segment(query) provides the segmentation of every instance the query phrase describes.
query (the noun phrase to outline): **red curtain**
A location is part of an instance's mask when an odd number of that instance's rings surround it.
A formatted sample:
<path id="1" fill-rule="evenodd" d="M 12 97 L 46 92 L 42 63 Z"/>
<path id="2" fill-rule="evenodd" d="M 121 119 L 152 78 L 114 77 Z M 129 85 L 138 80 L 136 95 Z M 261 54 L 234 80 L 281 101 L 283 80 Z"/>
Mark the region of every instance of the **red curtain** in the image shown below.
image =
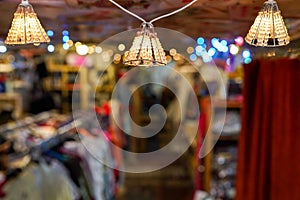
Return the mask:
<path id="1" fill-rule="evenodd" d="M 237 200 L 300 200 L 300 61 L 296 59 L 280 58 L 282 59 L 259 60 L 244 66 L 245 77 L 243 90 L 244 100 L 242 119 L 242 130 L 239 142 L 237 174 Z"/>

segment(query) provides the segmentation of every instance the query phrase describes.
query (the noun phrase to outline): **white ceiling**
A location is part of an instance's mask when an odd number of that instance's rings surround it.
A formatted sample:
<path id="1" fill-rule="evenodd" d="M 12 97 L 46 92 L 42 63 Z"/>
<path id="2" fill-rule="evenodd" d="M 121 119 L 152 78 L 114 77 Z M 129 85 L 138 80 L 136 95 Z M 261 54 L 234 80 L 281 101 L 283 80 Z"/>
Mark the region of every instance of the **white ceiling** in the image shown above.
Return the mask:
<path id="1" fill-rule="evenodd" d="M 90 42 L 100 42 L 109 36 L 131 28 L 139 28 L 140 22 L 131 16 L 118 9 L 107 0 L 28 0 L 32 5 L 45 29 L 52 29 L 57 33 L 53 41 L 61 42 L 61 32 L 65 27 L 69 30 L 71 38 L 76 41 L 78 40 Z M 183 33 L 194 38 L 201 36 L 207 38 L 217 37 L 230 39 L 239 35 L 244 36 L 253 22 L 258 12 L 263 4 L 264 0 L 200 0 L 191 7 L 177 14 L 155 22 L 154 26 L 172 29 Z M 176 9 L 190 2 L 192 0 L 115 0 L 119 3 L 148 20 Z M 288 27 L 289 33 L 293 40 L 300 38 L 300 7 L 299 0 L 278 0 L 277 2 Z M 22 0 L 0 0 L 0 11 L 1 15 L 0 22 L 0 38 L 5 39 L 7 33 L 12 19 L 17 6 Z"/>

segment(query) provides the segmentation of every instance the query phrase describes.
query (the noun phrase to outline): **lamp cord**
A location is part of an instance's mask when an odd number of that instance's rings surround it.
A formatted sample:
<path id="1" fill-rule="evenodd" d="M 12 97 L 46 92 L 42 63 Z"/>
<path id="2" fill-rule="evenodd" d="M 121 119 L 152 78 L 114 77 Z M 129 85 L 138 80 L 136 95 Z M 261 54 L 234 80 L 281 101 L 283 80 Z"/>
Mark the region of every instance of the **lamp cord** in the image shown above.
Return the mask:
<path id="1" fill-rule="evenodd" d="M 150 24 L 154 22 L 163 18 L 165 18 L 175 14 L 179 12 L 180 12 L 193 4 L 199 0 L 194 0 L 184 6 L 174 11 L 158 17 L 153 19 L 149 22 Z M 147 21 L 141 17 L 130 11 L 125 8 L 113 0 L 109 0 L 109 1 L 122 10 L 130 15 L 131 15 L 136 18 L 140 20 L 145 23 L 147 23 Z"/>

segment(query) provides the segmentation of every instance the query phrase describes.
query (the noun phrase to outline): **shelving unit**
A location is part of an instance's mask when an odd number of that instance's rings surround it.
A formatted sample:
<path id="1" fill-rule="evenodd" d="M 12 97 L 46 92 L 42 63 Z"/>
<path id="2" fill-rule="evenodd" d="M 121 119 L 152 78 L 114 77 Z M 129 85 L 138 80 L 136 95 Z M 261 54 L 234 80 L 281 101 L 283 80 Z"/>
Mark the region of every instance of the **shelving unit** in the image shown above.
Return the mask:
<path id="1" fill-rule="evenodd" d="M 215 163 L 219 158 L 219 162 L 226 162 L 226 155 L 231 163 L 228 164 L 235 165 L 237 153 L 237 146 L 239 138 L 239 134 L 221 134 L 219 138 L 214 134 L 212 128 L 209 128 L 210 121 L 212 116 L 218 108 L 226 108 L 226 111 L 233 110 L 238 110 L 241 115 L 242 104 L 242 100 L 217 100 L 213 102 L 214 107 L 212 111 L 210 108 L 212 103 L 209 97 L 205 97 L 201 99 L 202 108 L 206 108 L 202 110 L 206 116 L 206 138 L 208 139 L 207 146 L 204 148 L 209 148 L 213 142 L 217 142 L 212 151 L 209 152 L 203 159 L 203 165 L 204 169 L 203 176 L 203 190 L 204 190 L 210 193 L 217 193 L 216 189 L 211 186 L 219 181 L 221 185 L 223 183 L 220 177 L 217 181 L 214 177 L 216 173 L 220 176 L 224 175 L 224 171 L 218 171 L 220 167 Z M 230 171 L 230 178 L 228 179 L 235 180 L 235 173 L 234 168 Z M 231 195 L 234 195 L 234 190 L 230 191 Z M 217 157 L 221 154 L 221 158 Z M 232 199 L 230 198 L 223 198 L 226 199 Z"/>
<path id="2" fill-rule="evenodd" d="M 72 102 L 69 101 L 72 96 L 73 91 L 79 91 L 79 107 L 83 109 L 83 108 L 87 108 L 88 102 L 88 92 L 85 86 L 87 83 L 88 78 L 87 77 L 87 68 L 81 68 L 77 66 L 73 66 L 57 64 L 52 64 L 52 63 L 47 65 L 47 68 L 50 74 L 50 76 L 45 80 L 44 85 L 47 90 L 51 92 L 57 92 L 61 95 L 62 103 L 62 112 L 69 112 L 72 106 Z M 75 84 L 75 80 L 78 74 L 79 78 L 79 82 Z"/>
<path id="3" fill-rule="evenodd" d="M 8 104 L 10 104 L 13 109 L 13 115 L 15 119 L 19 119 L 22 115 L 23 106 L 22 103 L 22 96 L 20 94 L 16 93 L 0 93 L 0 110 Z"/>
<path id="4" fill-rule="evenodd" d="M 113 91 L 116 80 L 116 67 L 112 65 L 106 69 L 105 73 L 99 69 L 95 67 L 84 67 L 53 63 L 51 60 L 47 64 L 47 69 L 50 75 L 43 84 L 47 91 L 58 93 L 61 97 L 62 101 L 61 107 L 63 113 L 67 113 L 71 111 L 72 107 L 72 101 L 78 103 L 77 107 L 80 109 L 84 109 L 88 108 L 91 95 L 90 96 L 91 92 L 96 92 L 95 97 L 95 103 L 96 105 L 103 100 L 108 99 Z"/>

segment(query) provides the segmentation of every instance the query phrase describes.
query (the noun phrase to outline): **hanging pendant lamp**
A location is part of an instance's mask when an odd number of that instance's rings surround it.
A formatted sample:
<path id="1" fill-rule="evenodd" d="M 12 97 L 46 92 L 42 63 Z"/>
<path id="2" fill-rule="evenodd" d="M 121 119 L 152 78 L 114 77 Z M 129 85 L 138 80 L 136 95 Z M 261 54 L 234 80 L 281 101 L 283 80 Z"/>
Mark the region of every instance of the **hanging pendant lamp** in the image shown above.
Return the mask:
<path id="1" fill-rule="evenodd" d="M 143 23 L 142 26 L 142 30 L 137 32 L 137 33 L 133 41 L 133 43 L 129 51 L 125 52 L 123 62 L 125 65 L 136 66 L 164 66 L 168 63 L 167 62 L 166 56 L 158 37 L 157 38 L 157 33 L 155 32 L 152 24 L 150 23 Z"/>
<path id="2" fill-rule="evenodd" d="M 283 46 L 289 44 L 290 38 L 288 34 L 287 29 L 282 18 L 281 13 L 275 0 L 267 0 L 264 4 L 261 10 L 258 14 L 245 39 L 248 44 L 256 46 L 268 47 L 272 47 Z"/>
<path id="3" fill-rule="evenodd" d="M 5 41 L 6 44 L 10 45 L 33 44 L 46 43 L 51 41 L 40 23 L 39 19 L 37 18 L 37 14 L 35 13 L 31 4 L 29 4 L 28 0 L 22 0 L 21 4 L 19 4 L 15 13 L 14 12 L 14 17 L 7 37 Z"/>

